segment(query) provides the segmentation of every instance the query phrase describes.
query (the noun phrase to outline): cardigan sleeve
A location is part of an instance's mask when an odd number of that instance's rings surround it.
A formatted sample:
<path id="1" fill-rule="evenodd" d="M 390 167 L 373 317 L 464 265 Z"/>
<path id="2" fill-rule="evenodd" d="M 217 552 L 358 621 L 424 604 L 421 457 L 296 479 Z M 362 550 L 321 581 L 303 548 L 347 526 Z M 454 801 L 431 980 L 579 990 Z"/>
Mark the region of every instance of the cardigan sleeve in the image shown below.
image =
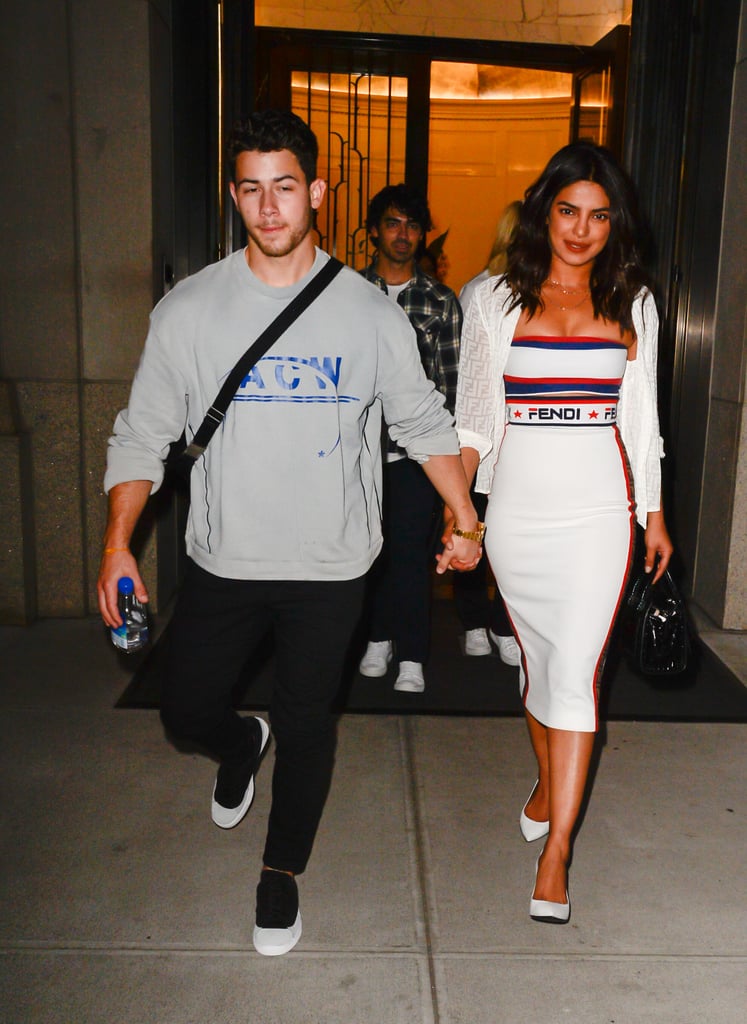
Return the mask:
<path id="1" fill-rule="evenodd" d="M 481 493 L 490 494 L 495 467 L 505 431 L 506 408 L 503 375 L 513 336 L 521 311 L 518 305 L 511 308 L 511 292 L 507 286 L 493 277 L 479 286 L 470 303 L 466 314 L 467 354 L 465 350 L 463 334 L 463 361 L 460 365 L 461 397 L 457 399 L 457 425 L 461 445 L 475 448 L 481 456 L 474 488 Z M 458 417 L 461 408 L 461 425 Z"/>
<path id="2" fill-rule="evenodd" d="M 486 321 L 482 302 L 484 286 L 482 286 L 468 305 L 462 330 L 461 347 L 455 412 L 457 429 L 461 446 L 476 448 L 481 460 L 490 452 L 493 443 L 494 419 L 497 399 L 494 376 L 491 372 L 491 357 L 490 334 Z"/>
<path id="3" fill-rule="evenodd" d="M 657 398 L 658 316 L 654 299 L 650 291 L 645 291 L 634 301 L 633 318 L 637 341 L 636 359 L 628 363 L 621 388 L 618 412 L 618 424 L 631 466 L 634 484 L 637 520 L 645 528 L 647 512 L 659 510 L 661 500 L 661 470 L 660 461 L 664 454 L 663 443 L 660 433 Z"/>

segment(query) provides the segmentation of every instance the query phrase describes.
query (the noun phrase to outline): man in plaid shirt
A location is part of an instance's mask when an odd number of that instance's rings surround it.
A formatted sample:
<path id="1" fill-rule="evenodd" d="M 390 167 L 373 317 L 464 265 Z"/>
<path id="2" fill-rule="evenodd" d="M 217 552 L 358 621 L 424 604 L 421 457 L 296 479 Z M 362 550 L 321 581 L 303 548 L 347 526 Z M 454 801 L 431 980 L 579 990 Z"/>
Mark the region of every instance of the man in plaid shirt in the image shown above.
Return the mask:
<path id="1" fill-rule="evenodd" d="M 430 639 L 430 566 L 434 531 L 439 525 L 436 493 L 419 465 L 409 459 L 390 439 L 387 446 L 384 480 L 384 549 L 372 573 L 372 613 L 369 644 L 359 667 L 363 676 L 384 677 L 394 656 L 399 666 L 394 689 L 413 693 L 424 691 L 423 665 L 427 659 Z M 425 274 L 416 263 L 432 224 L 426 199 L 413 188 L 401 184 L 384 187 L 370 202 L 365 224 L 377 252 L 373 263 L 361 273 L 403 309 L 414 329 L 425 374 L 444 396 L 447 408 L 454 413 L 458 367 L 462 312 L 454 291 Z"/>

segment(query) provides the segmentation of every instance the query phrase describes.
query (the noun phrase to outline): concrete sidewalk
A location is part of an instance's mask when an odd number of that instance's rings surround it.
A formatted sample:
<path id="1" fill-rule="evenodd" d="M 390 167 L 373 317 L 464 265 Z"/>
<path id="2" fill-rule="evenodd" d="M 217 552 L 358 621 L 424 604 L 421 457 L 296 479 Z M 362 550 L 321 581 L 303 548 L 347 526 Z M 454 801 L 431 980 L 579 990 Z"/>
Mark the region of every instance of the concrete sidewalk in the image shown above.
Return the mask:
<path id="1" fill-rule="evenodd" d="M 304 933 L 296 949 L 281 959 L 261 958 L 252 947 L 253 907 L 268 809 L 273 749 L 259 772 L 254 807 L 238 828 L 226 833 L 211 824 L 209 806 L 215 767 L 207 758 L 176 752 L 165 738 L 156 712 L 113 710 L 128 680 L 94 621 L 53 621 L 22 630 L 0 629 L 2 810 L 0 844 L 0 1023 L 5 1024 L 515 1024 L 742 1024 L 747 1015 L 746 725 L 615 723 L 608 725 L 570 876 L 572 923 L 562 928 L 534 923 L 527 916 L 538 845 L 522 841 L 517 816 L 535 778 L 525 728 L 519 719 L 390 716 L 343 716 L 335 779 L 311 864 L 299 881 Z"/>

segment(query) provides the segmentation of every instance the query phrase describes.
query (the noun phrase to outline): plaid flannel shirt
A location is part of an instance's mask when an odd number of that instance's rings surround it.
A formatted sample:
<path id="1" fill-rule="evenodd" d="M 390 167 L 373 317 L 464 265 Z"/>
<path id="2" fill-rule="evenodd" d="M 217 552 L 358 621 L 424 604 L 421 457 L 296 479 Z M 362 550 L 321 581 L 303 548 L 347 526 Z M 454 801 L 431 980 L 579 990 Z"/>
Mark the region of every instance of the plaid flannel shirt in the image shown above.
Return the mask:
<path id="1" fill-rule="evenodd" d="M 455 407 L 462 319 L 462 311 L 456 296 L 452 290 L 427 275 L 415 265 L 415 276 L 398 297 L 398 303 L 403 309 L 415 330 L 421 359 L 426 375 L 445 397 L 447 409 L 453 414 Z M 360 272 L 368 280 L 379 287 L 382 291 L 387 292 L 386 282 L 377 272 L 375 262 Z"/>

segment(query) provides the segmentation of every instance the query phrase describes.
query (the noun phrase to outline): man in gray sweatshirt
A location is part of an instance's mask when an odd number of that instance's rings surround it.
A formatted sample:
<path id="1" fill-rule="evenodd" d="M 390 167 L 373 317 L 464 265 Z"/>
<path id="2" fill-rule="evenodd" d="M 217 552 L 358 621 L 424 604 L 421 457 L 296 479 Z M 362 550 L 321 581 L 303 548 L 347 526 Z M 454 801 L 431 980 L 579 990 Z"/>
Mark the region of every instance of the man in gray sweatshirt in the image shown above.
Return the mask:
<path id="1" fill-rule="evenodd" d="M 264 719 L 237 715 L 230 694 L 247 659 L 269 629 L 274 633 L 277 671 L 269 715 L 276 746 L 271 808 L 257 899 L 254 945 L 261 954 L 278 955 L 291 950 L 302 934 L 295 877 L 306 868 L 331 779 L 336 723 L 331 709 L 352 634 L 361 613 L 365 575 L 381 548 L 381 413 L 395 440 L 419 463 L 455 515 L 459 532 L 446 547 L 436 570 L 473 568 L 479 557 L 482 530 L 470 500 L 451 414 L 423 372 L 413 331 L 404 313 L 354 271 L 346 267 L 244 378 L 221 425 L 192 471 L 186 542 L 189 564 L 171 622 L 170 660 L 161 700 L 162 721 L 173 736 L 195 741 L 220 762 L 210 808 L 215 824 L 232 829 L 245 816 L 254 795 L 254 776 L 270 734 Z M 110 505 L 98 585 L 100 611 L 107 625 L 118 626 L 117 580 L 132 576 L 137 598 L 146 602 L 148 593 L 128 545 L 149 495 L 161 485 L 168 446 L 184 432 L 190 441 L 226 377 L 246 348 L 329 260 L 312 240 L 313 217 L 324 197 L 325 183 L 316 176 L 317 142 L 309 127 L 288 111 L 254 113 L 234 131 L 231 142 L 232 198 L 247 230 L 247 246 L 180 283 L 156 307 L 127 408 L 118 415 L 109 444 L 105 485 Z"/>

